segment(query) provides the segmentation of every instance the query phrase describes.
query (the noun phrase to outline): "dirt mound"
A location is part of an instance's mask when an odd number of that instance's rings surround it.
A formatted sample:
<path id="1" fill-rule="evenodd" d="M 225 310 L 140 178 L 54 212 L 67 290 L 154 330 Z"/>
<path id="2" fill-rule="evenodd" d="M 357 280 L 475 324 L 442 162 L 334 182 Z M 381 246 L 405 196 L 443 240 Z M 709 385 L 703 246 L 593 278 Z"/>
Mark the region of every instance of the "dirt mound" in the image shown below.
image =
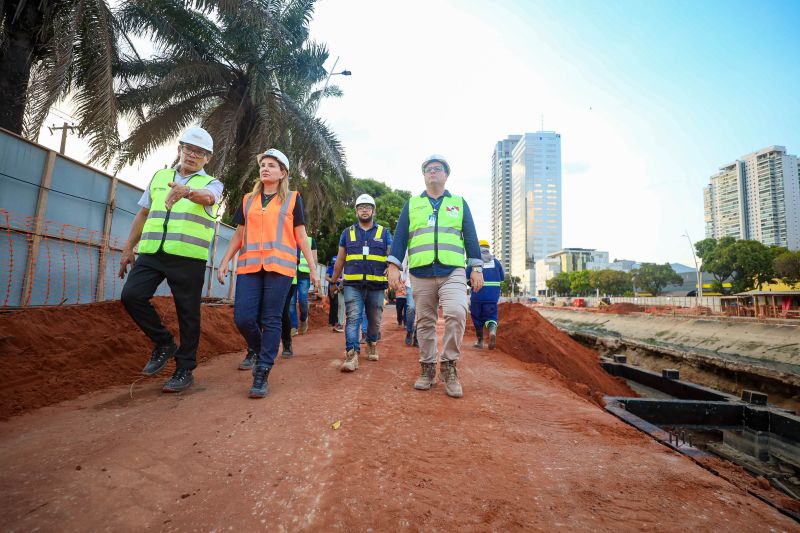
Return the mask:
<path id="1" fill-rule="evenodd" d="M 30 309 L 0 314 L 0 351 L 3 359 L 0 368 L 0 419 L 56 403 L 111 386 L 131 383 L 141 377 L 141 371 L 152 349 L 152 344 L 133 322 L 119 300 L 87 305 Z M 234 324 L 231 305 L 203 305 L 202 310 L 202 328 L 198 359 L 200 363 L 217 355 L 245 349 L 245 343 Z M 178 339 L 177 319 L 172 298 L 159 296 L 152 301 L 166 325 Z M 321 301 L 311 303 L 309 324 L 311 329 L 327 324 L 327 313 Z M 171 362 L 157 379 L 165 379 L 175 368 Z"/>
<path id="2" fill-rule="evenodd" d="M 606 395 L 617 396 L 637 396 L 621 379 L 610 376 L 600 366 L 597 353 L 579 344 L 542 317 L 538 312 L 520 304 L 503 303 L 499 307 L 499 321 L 501 326 L 498 330 L 497 344 L 499 349 L 524 362 L 541 364 L 557 372 L 559 376 L 554 376 L 551 371 L 545 373 L 562 380 L 570 390 L 603 406 L 602 396 Z"/>
<path id="3" fill-rule="evenodd" d="M 645 308 L 642 306 L 630 303 L 615 303 L 607 307 L 598 308 L 597 310 L 605 313 L 620 314 L 626 314 L 634 312 L 642 312 Z"/>

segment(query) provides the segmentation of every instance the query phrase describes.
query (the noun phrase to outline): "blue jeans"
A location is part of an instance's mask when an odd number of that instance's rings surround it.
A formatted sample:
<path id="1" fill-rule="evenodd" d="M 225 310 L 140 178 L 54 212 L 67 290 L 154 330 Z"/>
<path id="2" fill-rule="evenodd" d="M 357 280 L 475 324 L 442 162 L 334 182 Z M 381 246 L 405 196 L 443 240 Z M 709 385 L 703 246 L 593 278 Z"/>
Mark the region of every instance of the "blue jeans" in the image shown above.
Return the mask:
<path id="1" fill-rule="evenodd" d="M 366 306 L 365 306 L 362 311 L 361 322 L 361 331 L 363 332 L 364 336 L 366 336 L 368 332 L 368 323 L 369 323 L 366 311 Z"/>
<path id="2" fill-rule="evenodd" d="M 273 366 L 281 339 L 281 319 L 287 295 L 292 283 L 292 278 L 277 273 L 262 271 L 257 273 L 237 275 L 234 309 L 234 322 L 247 343 L 248 348 L 258 352 L 256 366 L 269 368 Z"/>
<path id="3" fill-rule="evenodd" d="M 376 342 L 379 337 L 383 307 L 384 297 L 383 289 L 372 290 L 346 285 L 344 289 L 344 295 L 346 310 L 346 326 L 345 330 L 346 350 L 354 349 L 356 353 L 360 353 L 359 337 L 362 320 L 362 314 L 366 313 L 368 324 L 367 338 L 368 342 Z"/>
<path id="4" fill-rule="evenodd" d="M 410 287 L 408 287 L 406 293 L 406 308 L 405 312 L 406 328 L 407 333 L 413 333 L 414 331 L 416 308 L 416 306 L 412 295 L 412 291 Z"/>
<path id="5" fill-rule="evenodd" d="M 297 283 L 297 288 L 295 294 L 292 298 L 290 304 L 290 312 L 291 328 L 298 329 L 298 323 L 297 304 L 299 301 L 300 313 L 299 321 L 305 321 L 308 317 L 308 296 L 310 285 L 310 278 L 298 278 Z"/>

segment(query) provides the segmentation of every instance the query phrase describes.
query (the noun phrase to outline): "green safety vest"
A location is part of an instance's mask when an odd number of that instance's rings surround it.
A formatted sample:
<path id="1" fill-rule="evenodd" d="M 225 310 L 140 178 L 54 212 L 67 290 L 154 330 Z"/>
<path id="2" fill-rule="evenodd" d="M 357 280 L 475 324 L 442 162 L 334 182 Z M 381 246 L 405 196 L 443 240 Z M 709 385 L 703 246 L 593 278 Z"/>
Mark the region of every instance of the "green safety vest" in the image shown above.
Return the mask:
<path id="1" fill-rule="evenodd" d="M 300 256 L 300 261 L 298 267 L 298 272 L 310 273 L 310 269 L 307 261 L 303 253 L 301 251 Z M 312 237 L 307 237 L 308 241 L 309 247 L 310 248 L 312 244 Z"/>
<path id="2" fill-rule="evenodd" d="M 437 261 L 443 265 L 464 268 L 465 264 L 465 251 L 462 231 L 464 211 L 464 202 L 461 196 L 444 196 L 438 209 L 435 213 L 428 196 L 414 196 L 409 199 L 409 233 L 408 250 L 409 268 L 416 268 L 430 265 Z"/>
<path id="3" fill-rule="evenodd" d="M 138 249 L 139 253 L 152 254 L 162 249 L 165 253 L 195 259 L 208 260 L 209 248 L 214 237 L 215 224 L 219 203 L 212 206 L 213 217 L 208 214 L 204 206 L 185 199 L 178 200 L 168 212 L 164 203 L 170 191 L 168 184 L 176 179 L 176 169 L 165 169 L 157 172 L 152 179 L 150 186 L 151 207 L 144 225 Z M 186 184 L 196 189 L 204 188 L 215 179 L 208 175 L 193 175 Z"/>

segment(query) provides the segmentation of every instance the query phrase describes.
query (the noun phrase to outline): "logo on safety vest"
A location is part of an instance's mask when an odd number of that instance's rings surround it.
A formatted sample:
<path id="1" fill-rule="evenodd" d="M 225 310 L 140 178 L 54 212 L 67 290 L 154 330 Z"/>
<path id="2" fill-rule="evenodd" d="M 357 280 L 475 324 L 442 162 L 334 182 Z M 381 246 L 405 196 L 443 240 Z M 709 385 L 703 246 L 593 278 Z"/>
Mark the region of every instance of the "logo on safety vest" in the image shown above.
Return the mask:
<path id="1" fill-rule="evenodd" d="M 446 212 L 452 216 L 458 216 L 460 211 L 460 207 L 458 206 L 446 206 Z"/>

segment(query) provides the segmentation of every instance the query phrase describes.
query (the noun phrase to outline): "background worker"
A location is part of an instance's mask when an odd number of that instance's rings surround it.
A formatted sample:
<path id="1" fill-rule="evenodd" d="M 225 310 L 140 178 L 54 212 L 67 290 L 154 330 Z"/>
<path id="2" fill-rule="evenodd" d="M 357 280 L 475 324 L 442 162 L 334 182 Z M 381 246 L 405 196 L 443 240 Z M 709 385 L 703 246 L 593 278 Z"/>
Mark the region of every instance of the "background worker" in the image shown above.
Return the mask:
<path id="1" fill-rule="evenodd" d="M 489 242 L 485 240 L 479 241 L 483 266 L 483 288 L 479 291 L 472 291 L 470 298 L 470 312 L 477 336 L 477 340 L 473 347 L 483 349 L 484 327 L 488 328 L 489 338 L 488 345 L 489 349 L 494 349 L 496 345 L 496 334 L 498 323 L 498 303 L 500 295 L 500 286 L 505 277 L 501 263 L 491 254 Z M 471 274 L 472 266 L 467 266 L 467 277 Z"/>
<path id="2" fill-rule="evenodd" d="M 332 278 L 333 273 L 336 260 L 336 256 L 332 256 L 326 270 L 326 274 L 325 278 L 328 284 L 329 311 L 328 324 L 334 332 L 336 331 L 339 325 L 338 318 L 338 301 L 337 294 L 338 292 L 337 281 Z"/>
<path id="3" fill-rule="evenodd" d="M 296 250 L 299 245 L 310 266 L 310 280 L 317 284 L 316 266 L 307 238 L 302 200 L 297 192 L 289 190 L 289 160 L 283 153 L 275 149 L 270 149 L 257 156 L 259 176 L 252 192 L 245 195 L 241 205 L 234 214 L 233 221 L 237 226 L 218 271 L 218 280 L 223 283 L 229 269 L 229 263 L 238 250 L 236 292 L 234 306 L 234 320 L 247 345 L 258 353 L 253 370 L 253 382 L 248 395 L 253 398 L 264 398 L 268 392 L 268 376 L 274 363 L 281 340 L 282 314 L 297 266 Z"/>
<path id="4" fill-rule="evenodd" d="M 417 390 L 429 390 L 436 382 L 437 348 L 436 325 L 438 317 L 438 306 L 442 307 L 445 323 L 440 369 L 447 396 L 462 397 L 463 391 L 455 369 L 461 350 L 468 306 L 465 267 L 465 251 L 473 268 L 470 279 L 473 290 L 479 291 L 483 283 L 480 250 L 473 220 L 467 204 L 462 197 L 453 195 L 444 187 L 450 173 L 450 165 L 442 155 L 431 155 L 421 166 L 427 190 L 419 195 L 411 197 L 403 207 L 397 224 L 395 240 L 390 254 L 387 275 L 392 287 L 396 289 L 403 283 L 401 277 L 402 259 L 407 251 L 413 296 L 416 304 L 416 329 L 419 341 L 421 373 L 414 385 Z"/>
<path id="5" fill-rule="evenodd" d="M 377 342 L 379 338 L 384 299 L 384 292 L 387 287 L 386 274 L 386 263 L 388 252 L 392 244 L 392 237 L 388 229 L 374 222 L 376 203 L 369 194 L 361 194 L 356 201 L 357 223 L 342 232 L 333 278 L 336 279 L 344 270 L 344 291 L 346 310 L 346 326 L 345 330 L 346 358 L 340 369 L 344 372 L 353 372 L 359 368 L 358 357 L 360 353 L 359 331 L 362 320 L 362 313 L 366 311 L 368 325 L 366 349 L 368 361 L 378 361 Z"/>
<path id="6" fill-rule="evenodd" d="M 141 372 L 145 375 L 159 374 L 174 355 L 177 369 L 162 390 L 166 392 L 179 392 L 192 385 L 200 337 L 202 288 L 204 283 L 210 245 L 213 240 L 215 223 L 223 190 L 223 183 L 204 172 L 204 166 L 212 159 L 213 139 L 203 128 L 193 127 L 187 129 L 180 138 L 178 149 L 178 163 L 174 168 L 161 170 L 154 175 L 139 201 L 140 210 L 135 217 L 127 240 L 121 255 L 119 277 L 125 278 L 128 265 L 134 264 L 122 290 L 121 300 L 130 316 L 155 345 L 149 361 Z M 180 347 L 176 346 L 173 336 L 163 324 L 150 301 L 164 278 L 168 281 L 175 304 L 180 334 Z M 135 258 L 134 247 L 138 244 L 139 257 Z"/>
<path id="7" fill-rule="evenodd" d="M 406 346 L 419 346 L 415 327 L 416 308 L 413 294 L 408 266 L 407 254 L 403 262 L 403 269 L 401 278 L 404 283 L 406 292 L 406 304 L 405 317 L 406 335 L 405 342 Z"/>
<path id="8" fill-rule="evenodd" d="M 309 263 L 301 253 L 300 247 L 298 245 L 297 254 L 298 262 L 296 288 L 291 300 L 289 309 L 291 322 L 291 334 L 305 334 L 308 328 L 308 315 L 309 309 L 308 298 L 310 283 L 310 270 Z M 314 260 L 315 265 L 317 261 L 317 247 L 315 239 L 309 236 L 307 238 Z M 299 320 L 298 317 L 298 306 L 299 308 Z"/>

